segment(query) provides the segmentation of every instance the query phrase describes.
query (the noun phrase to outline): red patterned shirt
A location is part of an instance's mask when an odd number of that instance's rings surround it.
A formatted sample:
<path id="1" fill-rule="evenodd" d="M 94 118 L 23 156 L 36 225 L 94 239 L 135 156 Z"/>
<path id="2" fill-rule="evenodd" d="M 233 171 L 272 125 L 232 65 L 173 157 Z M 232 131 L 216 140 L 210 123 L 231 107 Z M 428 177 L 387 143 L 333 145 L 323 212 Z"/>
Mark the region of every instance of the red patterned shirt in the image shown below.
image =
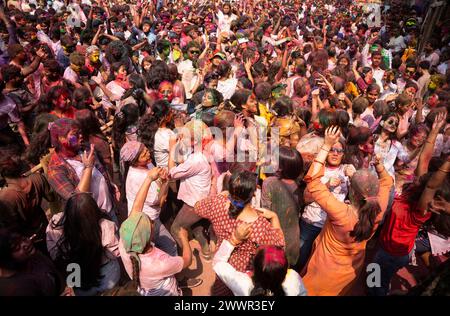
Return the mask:
<path id="1" fill-rule="evenodd" d="M 252 269 L 252 261 L 256 253 L 257 248 L 262 245 L 273 245 L 285 247 L 285 243 L 283 233 L 280 229 L 276 229 L 272 228 L 271 223 L 261 215 L 257 220 L 252 223 L 252 234 L 248 239 L 235 248 L 228 262 L 238 271 L 245 272 Z M 222 193 L 213 197 L 209 197 L 198 202 L 194 208 L 196 214 L 201 217 L 208 219 L 212 224 L 218 239 L 218 248 L 224 239 L 230 238 L 237 225 L 244 221 L 233 218 L 229 213 L 227 205 L 228 197 Z"/>

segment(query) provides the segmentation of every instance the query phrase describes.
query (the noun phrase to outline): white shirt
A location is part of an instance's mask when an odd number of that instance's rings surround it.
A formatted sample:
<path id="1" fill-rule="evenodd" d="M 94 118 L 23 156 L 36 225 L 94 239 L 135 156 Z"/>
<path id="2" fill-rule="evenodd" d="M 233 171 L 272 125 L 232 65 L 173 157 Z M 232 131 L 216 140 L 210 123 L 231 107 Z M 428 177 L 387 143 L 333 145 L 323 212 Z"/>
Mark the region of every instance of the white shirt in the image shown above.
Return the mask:
<path id="1" fill-rule="evenodd" d="M 230 78 L 224 81 L 220 80 L 219 79 L 218 84 L 216 89 L 223 95 L 224 99 L 225 100 L 230 99 L 233 95 L 235 93 L 238 81 L 236 78 Z"/>
<path id="2" fill-rule="evenodd" d="M 178 199 L 181 200 L 188 205 L 193 207 L 197 201 L 205 198 L 209 195 L 211 184 L 211 169 L 207 158 L 202 152 L 194 152 L 193 154 L 189 155 L 186 161 L 173 168 L 168 172 L 173 179 L 181 179 L 178 195 Z"/>
<path id="3" fill-rule="evenodd" d="M 154 154 L 156 165 L 159 167 L 168 167 L 169 149 L 169 141 L 171 136 L 176 135 L 173 131 L 167 128 L 159 128 L 155 134 L 154 147 Z"/>
<path id="4" fill-rule="evenodd" d="M 379 139 L 375 142 L 374 153 L 383 156 L 383 163 L 385 168 L 394 180 L 395 178 L 395 173 L 394 164 L 397 158 L 404 162 L 409 162 L 410 158 L 407 152 L 399 141 L 393 140 L 387 141 L 391 143 L 383 149 L 380 145 Z"/>
<path id="5" fill-rule="evenodd" d="M 128 215 L 130 214 L 136 197 L 139 190 L 142 184 L 147 176 L 148 170 L 138 168 L 130 167 L 128 171 L 126 182 L 126 194 L 128 209 Z M 150 217 L 150 219 L 155 220 L 159 217 L 160 212 L 159 201 L 159 192 L 160 188 L 157 182 L 153 181 L 150 186 L 142 211 Z"/>
<path id="6" fill-rule="evenodd" d="M 197 79 L 197 75 L 192 61 L 188 59 L 181 62 L 177 67 L 179 74 L 181 74 L 182 78 L 181 80 L 184 86 L 186 95 L 186 99 L 190 99 L 192 98 L 192 94 L 191 92 L 196 83 Z"/>
<path id="7" fill-rule="evenodd" d="M 74 84 L 78 82 L 79 77 L 77 73 L 70 67 L 67 67 L 64 72 L 63 78 Z"/>
<path id="8" fill-rule="evenodd" d="M 341 180 L 341 184 L 336 187 L 330 189 L 330 191 L 339 201 L 344 202 L 345 198 L 348 193 L 349 183 L 350 185 L 349 178 L 345 174 L 344 170 L 347 165 L 341 165 L 337 168 L 332 168 L 326 167 L 324 174 L 320 181 L 324 184 L 328 183 L 331 178 L 337 178 Z M 302 218 L 306 220 L 313 225 L 317 227 L 323 227 L 327 217 L 327 213 L 315 202 L 313 202 L 305 206 Z"/>
<path id="9" fill-rule="evenodd" d="M 92 192 L 92 196 L 97 203 L 98 207 L 102 210 L 104 210 L 109 214 L 112 210 L 113 204 L 107 183 L 104 177 L 97 168 L 93 167 L 90 189 L 91 194 Z M 84 168 L 84 164 L 80 161 L 77 160 L 67 159 L 67 161 L 72 167 L 75 171 L 79 179 L 81 179 Z"/>
<path id="10" fill-rule="evenodd" d="M 232 21 L 237 19 L 238 17 L 234 14 L 226 15 L 221 11 L 219 10 L 217 14 L 218 22 L 218 30 L 217 34 L 220 35 L 220 33 L 225 31 L 229 32 L 230 30 L 231 25 Z"/>
<path id="11" fill-rule="evenodd" d="M 153 246 L 152 250 L 150 252 L 139 254 L 140 266 L 140 270 L 139 274 L 140 284 L 139 293 L 144 296 L 180 296 L 181 292 L 178 287 L 175 275 L 183 270 L 183 259 L 179 256 L 173 257 L 161 250 Z M 119 250 L 122 261 L 129 277 L 132 278 L 133 274 L 133 270 L 130 256 L 124 248 L 122 238 L 119 243 Z"/>
<path id="12" fill-rule="evenodd" d="M 235 296 L 250 296 L 251 291 L 254 289 L 254 285 L 250 276 L 245 273 L 237 271 L 236 269 L 227 262 L 235 247 L 227 240 L 224 240 L 215 255 L 213 261 L 213 269 L 219 277 L 227 286 L 231 290 Z M 307 296 L 307 292 L 300 276 L 296 271 L 289 269 L 283 282 L 282 287 L 287 297 L 288 296 Z"/>

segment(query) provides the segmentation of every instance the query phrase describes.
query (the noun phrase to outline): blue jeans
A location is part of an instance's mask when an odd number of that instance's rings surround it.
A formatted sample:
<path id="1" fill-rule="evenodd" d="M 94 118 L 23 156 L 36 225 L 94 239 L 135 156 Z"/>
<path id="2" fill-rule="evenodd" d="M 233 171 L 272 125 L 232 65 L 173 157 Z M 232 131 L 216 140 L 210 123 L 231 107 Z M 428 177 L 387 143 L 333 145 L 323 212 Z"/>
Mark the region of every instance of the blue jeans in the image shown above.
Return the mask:
<path id="1" fill-rule="evenodd" d="M 158 216 L 158 218 L 154 220 L 154 224 L 155 224 L 154 228 L 155 232 L 154 239 L 155 244 L 158 248 L 162 250 L 171 256 L 177 256 L 178 254 L 177 249 L 177 245 L 174 239 L 170 233 L 167 229 L 161 222 L 161 221 Z"/>
<path id="2" fill-rule="evenodd" d="M 306 264 L 310 256 L 313 244 L 315 240 L 320 233 L 322 229 L 321 227 L 318 227 L 308 223 L 301 219 L 300 222 L 300 250 L 298 266 L 299 270 L 298 271 L 302 270 Z"/>
<path id="3" fill-rule="evenodd" d="M 394 256 L 390 254 L 385 251 L 380 247 L 374 257 L 373 262 L 379 265 L 381 274 L 381 287 L 367 287 L 369 295 L 374 296 L 385 296 L 388 294 L 390 287 L 390 283 L 392 278 L 398 270 L 408 265 L 410 258 L 410 254 L 402 256 Z"/>

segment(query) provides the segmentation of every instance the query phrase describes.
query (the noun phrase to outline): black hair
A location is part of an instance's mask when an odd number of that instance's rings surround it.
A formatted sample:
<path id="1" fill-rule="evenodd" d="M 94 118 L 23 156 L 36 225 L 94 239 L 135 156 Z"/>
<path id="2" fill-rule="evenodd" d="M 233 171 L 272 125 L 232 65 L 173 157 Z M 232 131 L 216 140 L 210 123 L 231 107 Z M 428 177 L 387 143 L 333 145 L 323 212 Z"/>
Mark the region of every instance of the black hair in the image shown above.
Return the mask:
<path id="1" fill-rule="evenodd" d="M 280 179 L 288 179 L 295 180 L 299 178 L 299 176 L 303 174 L 303 161 L 302 157 L 299 152 L 295 149 L 285 146 L 280 146 L 279 151 L 279 163 L 278 174 Z"/>
<path id="2" fill-rule="evenodd" d="M 256 189 L 257 180 L 257 176 L 255 173 L 248 171 L 243 171 L 241 172 L 236 172 L 231 175 L 229 182 L 229 191 L 232 202 L 230 206 L 229 212 L 232 217 L 235 218 L 240 214 L 245 206 L 252 201 L 253 196 Z"/>
<path id="3" fill-rule="evenodd" d="M 56 246 L 58 250 L 55 262 L 62 271 L 66 271 L 67 264 L 76 263 L 80 265 L 81 269 L 81 289 L 88 289 L 99 285 L 100 280 L 102 276 L 100 272 L 104 255 L 104 247 L 102 243 L 102 229 L 100 225 L 100 220 L 109 218 L 98 206 L 96 202 L 89 193 L 77 193 L 69 198 L 66 203 L 62 218 L 56 223 L 52 223 L 53 228 L 59 228 L 63 230 L 63 235 L 58 242 Z"/>

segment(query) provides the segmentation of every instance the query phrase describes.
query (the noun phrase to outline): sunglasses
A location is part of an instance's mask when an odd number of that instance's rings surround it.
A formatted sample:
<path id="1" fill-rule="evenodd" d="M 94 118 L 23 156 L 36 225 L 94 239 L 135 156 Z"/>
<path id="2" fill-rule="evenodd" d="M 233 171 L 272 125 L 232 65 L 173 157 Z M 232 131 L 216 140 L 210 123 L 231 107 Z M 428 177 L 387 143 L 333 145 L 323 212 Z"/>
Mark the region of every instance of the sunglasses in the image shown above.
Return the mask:
<path id="1" fill-rule="evenodd" d="M 414 71 L 406 70 L 405 73 L 408 74 L 413 74 L 416 72 Z"/>
<path id="2" fill-rule="evenodd" d="M 194 50 L 196 51 L 190 51 L 190 54 L 200 54 L 200 51 Z"/>
<path id="3" fill-rule="evenodd" d="M 392 119 L 391 120 L 387 120 L 386 123 L 390 125 L 398 125 L 398 122 L 396 120 Z"/>
<path id="4" fill-rule="evenodd" d="M 331 148 L 330 151 L 330 153 L 342 154 L 344 153 L 344 149 L 336 148 Z"/>

